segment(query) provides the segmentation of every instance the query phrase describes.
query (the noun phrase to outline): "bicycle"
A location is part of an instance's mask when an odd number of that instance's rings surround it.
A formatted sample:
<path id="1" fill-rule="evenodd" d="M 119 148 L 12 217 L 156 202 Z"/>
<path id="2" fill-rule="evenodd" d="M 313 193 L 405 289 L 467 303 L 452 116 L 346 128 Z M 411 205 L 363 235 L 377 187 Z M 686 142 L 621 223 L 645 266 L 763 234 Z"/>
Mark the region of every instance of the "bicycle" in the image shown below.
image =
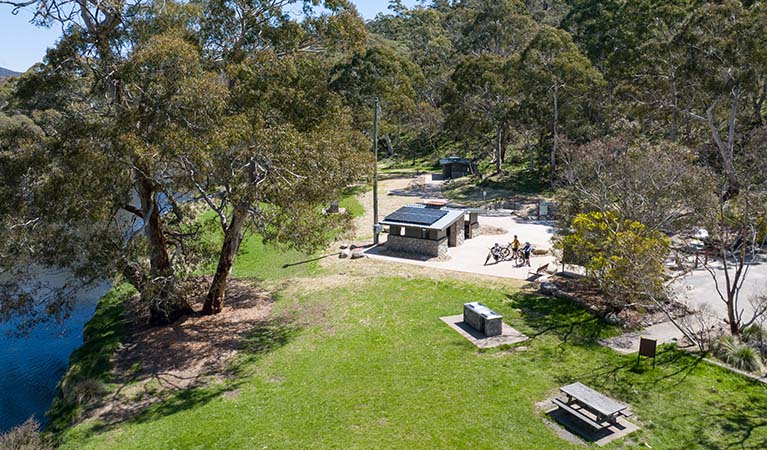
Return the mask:
<path id="1" fill-rule="evenodd" d="M 508 243 L 507 246 L 501 248 L 500 254 L 501 254 L 503 260 L 514 261 L 516 262 L 520 256 L 519 249 L 513 249 L 512 247 L 513 243 Z"/>

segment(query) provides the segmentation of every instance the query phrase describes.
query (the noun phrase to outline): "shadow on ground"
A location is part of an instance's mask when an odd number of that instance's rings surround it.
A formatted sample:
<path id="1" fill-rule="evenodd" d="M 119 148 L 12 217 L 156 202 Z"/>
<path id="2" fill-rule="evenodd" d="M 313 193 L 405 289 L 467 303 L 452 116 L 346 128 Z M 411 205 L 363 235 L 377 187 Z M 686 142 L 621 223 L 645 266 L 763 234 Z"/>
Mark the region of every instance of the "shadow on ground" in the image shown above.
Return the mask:
<path id="1" fill-rule="evenodd" d="M 135 330 L 125 348 L 118 356 L 112 380 L 118 387 L 99 404 L 93 406 L 89 417 L 97 424 L 89 429 L 90 434 L 102 433 L 124 423 L 139 423 L 148 422 L 189 409 L 196 408 L 210 401 L 235 391 L 247 378 L 246 370 L 249 365 L 290 342 L 300 328 L 291 317 L 281 316 L 274 317 L 271 313 L 272 298 L 265 292 L 240 282 L 232 282 L 228 290 L 224 311 L 218 315 L 206 317 L 191 316 L 167 327 Z"/>
<path id="2" fill-rule="evenodd" d="M 522 321 L 532 332 L 526 333 L 531 339 L 548 334 L 556 335 L 563 343 L 579 345 L 599 345 L 598 341 L 605 337 L 616 333 L 617 329 L 587 311 L 577 304 L 567 300 L 521 292 L 506 295 L 512 306 L 520 311 Z"/>

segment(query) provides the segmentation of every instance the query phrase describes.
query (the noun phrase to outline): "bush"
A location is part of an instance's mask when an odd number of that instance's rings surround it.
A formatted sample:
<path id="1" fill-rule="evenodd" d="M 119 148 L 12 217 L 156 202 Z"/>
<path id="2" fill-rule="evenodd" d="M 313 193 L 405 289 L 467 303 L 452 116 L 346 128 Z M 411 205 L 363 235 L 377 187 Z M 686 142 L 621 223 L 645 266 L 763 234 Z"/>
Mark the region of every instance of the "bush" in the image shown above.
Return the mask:
<path id="1" fill-rule="evenodd" d="M 44 450 L 53 449 L 53 446 L 49 438 L 40 432 L 40 425 L 33 417 L 22 424 L 15 427 L 6 433 L 0 436 L 0 450 Z"/>
<path id="2" fill-rule="evenodd" d="M 99 398 L 106 392 L 105 385 L 99 380 L 91 378 L 77 382 L 69 394 L 69 399 L 78 405 L 86 405 Z"/>
<path id="3" fill-rule="evenodd" d="M 767 331 L 758 324 L 753 324 L 743 330 L 742 335 L 744 342 L 750 343 L 753 342 L 764 342 L 767 338 Z"/>
<path id="4" fill-rule="evenodd" d="M 758 352 L 754 349 L 747 345 L 739 343 L 734 337 L 727 335 L 719 338 L 713 346 L 714 355 L 719 359 L 728 364 L 738 369 L 751 372 L 760 372 L 764 370 L 761 358 Z"/>

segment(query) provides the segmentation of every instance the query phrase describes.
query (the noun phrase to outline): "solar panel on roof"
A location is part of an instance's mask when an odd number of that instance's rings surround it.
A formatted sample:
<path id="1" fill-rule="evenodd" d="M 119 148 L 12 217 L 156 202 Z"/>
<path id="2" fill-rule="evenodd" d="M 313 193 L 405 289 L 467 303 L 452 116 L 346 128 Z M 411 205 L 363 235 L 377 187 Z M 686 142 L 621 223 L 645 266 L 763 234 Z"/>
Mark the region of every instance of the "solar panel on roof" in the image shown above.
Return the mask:
<path id="1" fill-rule="evenodd" d="M 420 225 L 431 225 L 449 213 L 448 212 L 440 209 L 408 207 L 403 207 L 385 218 L 386 221 L 391 221 L 395 222 L 408 223 Z"/>

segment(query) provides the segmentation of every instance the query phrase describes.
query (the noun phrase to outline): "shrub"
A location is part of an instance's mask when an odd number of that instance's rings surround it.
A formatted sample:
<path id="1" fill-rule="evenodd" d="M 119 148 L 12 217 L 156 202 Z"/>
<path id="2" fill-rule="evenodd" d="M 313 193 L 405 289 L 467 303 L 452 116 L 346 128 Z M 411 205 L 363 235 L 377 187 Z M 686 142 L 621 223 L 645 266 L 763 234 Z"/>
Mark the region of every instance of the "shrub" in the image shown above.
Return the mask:
<path id="1" fill-rule="evenodd" d="M 761 342 L 767 340 L 767 331 L 758 324 L 753 324 L 743 329 L 742 336 L 744 341 L 749 343 L 754 342 Z"/>
<path id="2" fill-rule="evenodd" d="M 76 383 L 69 394 L 69 399 L 78 405 L 86 405 L 99 398 L 103 395 L 106 390 L 103 383 L 100 380 L 89 378 Z"/>
<path id="3" fill-rule="evenodd" d="M 728 355 L 733 353 L 736 346 L 737 346 L 737 342 L 733 336 L 729 335 L 722 335 L 714 341 L 711 348 L 713 352 L 716 357 L 722 360 L 726 359 Z"/>
<path id="4" fill-rule="evenodd" d="M 40 425 L 33 417 L 22 424 L 15 427 L 6 433 L 0 436 L 0 450 L 44 450 L 53 449 L 53 445 L 48 437 L 40 432 Z"/>
<path id="5" fill-rule="evenodd" d="M 717 358 L 738 369 L 751 372 L 760 372 L 764 370 L 760 355 L 756 350 L 744 344 L 739 343 L 734 337 L 727 335 L 719 338 L 716 342 L 713 348 L 714 354 Z"/>

